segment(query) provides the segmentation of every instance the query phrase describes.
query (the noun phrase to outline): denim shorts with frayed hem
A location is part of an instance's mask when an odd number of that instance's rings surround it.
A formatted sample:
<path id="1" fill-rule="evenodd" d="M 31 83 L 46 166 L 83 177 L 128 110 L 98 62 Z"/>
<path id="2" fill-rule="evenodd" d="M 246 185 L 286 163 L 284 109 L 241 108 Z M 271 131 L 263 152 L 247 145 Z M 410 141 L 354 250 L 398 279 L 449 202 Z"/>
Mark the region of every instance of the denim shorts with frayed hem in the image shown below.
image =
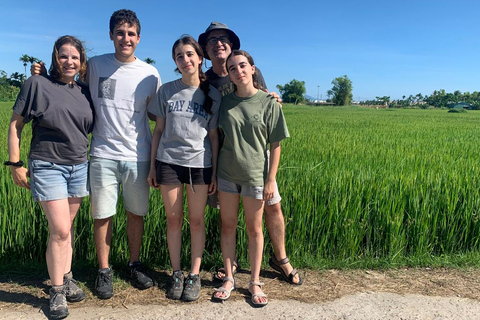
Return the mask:
<path id="1" fill-rule="evenodd" d="M 75 165 L 70 165 L 58 164 L 47 161 L 33 159 L 29 159 L 30 181 L 32 195 L 35 201 L 50 201 L 71 198 L 81 198 L 89 195 L 88 184 L 88 162 Z"/>
<path id="2" fill-rule="evenodd" d="M 139 216 L 146 216 L 148 212 L 149 189 L 150 189 L 147 179 L 150 167 L 150 161 L 144 161 L 140 162 L 130 161 L 114 160 L 96 157 L 91 157 L 89 170 L 90 180 L 90 196 L 92 217 L 95 219 L 105 219 L 111 217 L 116 213 L 116 209 L 119 193 L 122 192 L 124 206 L 127 211 Z"/>

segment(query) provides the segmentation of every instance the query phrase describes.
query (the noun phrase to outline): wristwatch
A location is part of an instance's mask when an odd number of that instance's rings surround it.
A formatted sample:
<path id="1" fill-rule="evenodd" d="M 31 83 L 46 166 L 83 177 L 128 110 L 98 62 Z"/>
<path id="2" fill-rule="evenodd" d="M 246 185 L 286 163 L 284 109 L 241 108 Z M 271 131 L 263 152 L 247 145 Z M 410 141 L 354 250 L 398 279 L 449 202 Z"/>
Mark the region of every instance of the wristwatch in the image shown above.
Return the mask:
<path id="1" fill-rule="evenodd" d="M 22 167 L 24 164 L 24 162 L 20 160 L 21 161 L 16 162 L 6 161 L 5 160 L 4 165 L 9 166 Z"/>

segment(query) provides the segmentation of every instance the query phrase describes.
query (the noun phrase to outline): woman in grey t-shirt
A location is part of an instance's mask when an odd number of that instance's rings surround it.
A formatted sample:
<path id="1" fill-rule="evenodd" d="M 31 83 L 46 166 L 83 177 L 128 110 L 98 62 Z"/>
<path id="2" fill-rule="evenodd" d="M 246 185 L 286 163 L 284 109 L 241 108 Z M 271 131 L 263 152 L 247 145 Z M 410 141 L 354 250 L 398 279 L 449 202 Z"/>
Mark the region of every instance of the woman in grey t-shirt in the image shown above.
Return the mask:
<path id="1" fill-rule="evenodd" d="M 77 38 L 70 36 L 62 36 L 55 42 L 49 76 L 32 76 L 23 85 L 15 103 L 9 128 L 8 139 L 9 161 L 4 163 L 9 166 L 15 184 L 31 190 L 34 200 L 40 202 L 48 222 L 49 238 L 46 256 L 48 270 L 52 286 L 50 290 L 50 315 L 52 319 L 59 319 L 68 316 L 67 301 L 74 302 L 84 300 L 85 294 L 76 284 L 71 272 L 73 245 L 73 222 L 83 198 L 88 195 L 87 174 L 88 167 L 87 158 L 88 136 L 93 126 L 93 112 L 88 88 L 75 81 L 77 74 L 81 81 L 85 79 L 86 67 L 86 54 L 81 42 Z M 25 168 L 20 160 L 20 141 L 23 126 L 32 120 L 32 139 L 28 159 L 29 169 Z"/>

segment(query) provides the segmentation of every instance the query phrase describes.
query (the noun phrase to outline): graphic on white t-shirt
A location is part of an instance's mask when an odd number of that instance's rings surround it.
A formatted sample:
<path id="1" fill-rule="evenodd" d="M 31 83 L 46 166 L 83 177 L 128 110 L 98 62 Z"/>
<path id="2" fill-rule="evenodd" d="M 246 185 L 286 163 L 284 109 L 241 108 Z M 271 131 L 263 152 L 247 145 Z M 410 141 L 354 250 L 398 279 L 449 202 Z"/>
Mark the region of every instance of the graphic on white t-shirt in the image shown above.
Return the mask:
<path id="1" fill-rule="evenodd" d="M 106 99 L 113 100 L 115 99 L 115 95 L 116 79 L 112 79 L 107 77 L 100 77 L 99 80 L 98 97 L 101 98 Z"/>

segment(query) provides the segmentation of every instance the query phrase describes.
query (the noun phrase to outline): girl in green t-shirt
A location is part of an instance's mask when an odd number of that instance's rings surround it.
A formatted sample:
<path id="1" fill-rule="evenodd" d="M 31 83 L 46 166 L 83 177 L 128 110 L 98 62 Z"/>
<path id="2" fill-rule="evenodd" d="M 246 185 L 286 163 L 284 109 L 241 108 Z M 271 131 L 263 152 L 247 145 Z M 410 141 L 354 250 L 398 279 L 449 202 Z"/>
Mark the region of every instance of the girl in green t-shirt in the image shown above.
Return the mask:
<path id="1" fill-rule="evenodd" d="M 222 286 L 216 290 L 213 296 L 214 300 L 227 300 L 235 286 L 232 270 L 232 264 L 235 258 L 236 232 L 240 196 L 242 196 L 245 215 L 246 226 L 249 239 L 248 249 L 251 268 L 251 279 L 248 289 L 252 296 L 251 300 L 252 306 L 261 307 L 267 305 L 268 301 L 262 290 L 263 285 L 259 278 L 264 243 L 262 227 L 262 219 L 265 201 L 274 197 L 275 179 L 280 157 L 280 141 L 289 136 L 280 104 L 274 99 L 260 89 L 256 81 L 255 65 L 251 56 L 243 50 L 234 50 L 227 59 L 227 68 L 230 78 L 235 86 L 235 91 L 223 97 L 219 115 L 219 127 L 224 137 L 219 156 L 218 171 L 218 181 L 219 199 L 222 223 L 221 238 L 222 253 L 226 272 Z M 266 153 L 269 146 L 270 156 L 269 161 Z"/>

